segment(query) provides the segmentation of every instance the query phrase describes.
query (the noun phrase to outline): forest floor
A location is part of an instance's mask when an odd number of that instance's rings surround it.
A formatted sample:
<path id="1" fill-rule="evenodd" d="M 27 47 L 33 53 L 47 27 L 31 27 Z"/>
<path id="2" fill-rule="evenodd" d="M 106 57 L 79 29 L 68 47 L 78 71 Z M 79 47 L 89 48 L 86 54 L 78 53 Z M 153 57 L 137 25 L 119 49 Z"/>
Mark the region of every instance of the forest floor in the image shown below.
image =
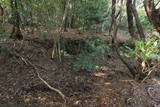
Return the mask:
<path id="1" fill-rule="evenodd" d="M 42 41 L 40 42 L 35 42 L 33 38 L 22 41 L 16 41 L 8 40 L 8 42 L 3 44 L 3 46 L 7 47 L 7 50 L 0 52 L 0 107 L 66 107 L 128 107 L 160 107 L 160 79 L 154 78 L 147 80 L 143 83 L 140 84 L 126 75 L 127 69 L 117 57 L 116 55 L 113 57 L 106 59 L 107 66 L 105 66 L 101 72 L 74 72 L 71 67 L 72 63 L 74 63 L 76 56 L 67 58 L 63 58 L 61 63 L 55 59 L 51 59 L 52 44 L 51 44 L 44 39 L 36 39 L 36 41 Z M 61 97 L 61 96 L 54 91 L 48 88 L 36 75 L 35 70 L 31 65 L 25 61 L 28 60 L 35 65 L 38 71 L 42 78 L 48 82 L 51 86 L 60 90 L 67 98 L 65 102 Z M 18 57 L 15 53 L 18 53 Z"/>

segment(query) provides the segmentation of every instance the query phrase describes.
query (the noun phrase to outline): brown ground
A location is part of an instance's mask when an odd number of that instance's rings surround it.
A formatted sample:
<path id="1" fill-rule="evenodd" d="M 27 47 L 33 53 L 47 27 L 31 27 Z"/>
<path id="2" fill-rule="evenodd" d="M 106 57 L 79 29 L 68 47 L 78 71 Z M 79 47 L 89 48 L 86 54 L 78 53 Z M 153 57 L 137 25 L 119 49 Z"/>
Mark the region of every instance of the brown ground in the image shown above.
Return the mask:
<path id="1" fill-rule="evenodd" d="M 65 107 L 63 106 L 70 107 L 159 107 L 160 101 L 160 94 L 159 96 L 160 88 L 160 82 L 156 79 L 147 80 L 144 84 L 140 84 L 129 78 L 125 73 L 127 71 L 124 65 L 119 61 L 117 57 L 113 57 L 106 60 L 108 64 L 103 68 L 101 72 L 96 73 L 78 72 L 73 72 L 71 68 L 71 64 L 74 63 L 74 58 L 64 58 L 62 64 L 56 60 L 51 60 L 50 56 L 51 52 L 51 47 L 48 47 L 47 41 L 44 41 L 47 45 L 31 41 L 16 42 L 11 41 L 7 44 L 2 44 L 10 49 L 6 52 L 1 52 L 0 55 L 0 107 Z M 58 89 L 68 97 L 66 102 L 55 92 L 49 89 L 37 76 L 34 71 L 33 67 L 26 63 L 25 64 L 24 58 L 27 59 L 35 65 L 38 69 L 38 71 L 42 77 L 44 79 L 53 87 Z M 17 53 L 23 57 L 21 58 L 8 53 L 12 53 L 13 47 Z"/>

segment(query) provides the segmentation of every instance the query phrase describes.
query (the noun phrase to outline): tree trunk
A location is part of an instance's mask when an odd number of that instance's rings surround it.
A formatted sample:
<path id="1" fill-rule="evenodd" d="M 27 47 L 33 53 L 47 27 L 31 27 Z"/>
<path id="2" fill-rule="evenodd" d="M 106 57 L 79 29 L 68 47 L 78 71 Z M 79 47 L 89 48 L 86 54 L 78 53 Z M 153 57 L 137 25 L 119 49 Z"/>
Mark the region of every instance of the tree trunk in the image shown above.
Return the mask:
<path id="1" fill-rule="evenodd" d="M 116 16 L 115 13 L 116 9 L 115 4 L 116 4 L 116 0 L 112 0 L 112 10 L 113 8 L 112 13 L 112 24 L 113 32 L 112 33 L 113 37 L 112 35 L 113 39 L 113 45 L 114 47 L 113 48 L 117 54 L 119 59 L 125 64 L 129 71 L 130 71 L 129 76 L 135 77 L 135 76 L 137 72 L 130 64 L 128 64 L 127 60 L 126 62 L 124 58 L 123 60 L 123 58 L 120 54 L 120 50 L 118 45 L 117 36 L 118 28 L 121 21 L 121 16 L 122 18 L 121 13 L 122 9 L 120 9 L 120 11 Z M 121 0 L 121 5 L 123 5 L 123 0 Z M 119 16 L 119 21 L 118 19 Z"/>
<path id="2" fill-rule="evenodd" d="M 63 3 L 63 14 L 65 14 L 65 16 L 63 20 L 64 20 L 63 31 L 67 31 L 67 29 L 68 17 L 66 12 L 67 6 L 66 7 L 67 3 L 65 0 Z"/>
<path id="3" fill-rule="evenodd" d="M 73 5 L 72 11 L 73 9 L 73 12 L 71 18 L 70 24 L 70 28 L 74 28 L 75 19 L 76 17 L 75 18 L 76 14 L 75 2 Z"/>
<path id="4" fill-rule="evenodd" d="M 114 39 L 112 34 L 113 28 L 113 24 L 115 23 L 116 17 L 115 19 L 116 15 L 115 17 L 116 9 L 116 0 L 112 0 L 112 16 L 111 14 L 112 19 L 111 24 L 109 30 L 109 37 L 110 35 L 112 39 L 111 42 L 112 44 L 114 41 Z"/>
<path id="5" fill-rule="evenodd" d="M 10 38 L 14 39 L 18 39 L 19 40 L 23 39 L 23 36 L 20 29 L 20 13 L 19 15 L 17 0 L 11 0 L 12 15 L 13 21 L 14 19 L 12 31 Z"/>
<path id="6" fill-rule="evenodd" d="M 144 0 L 144 5 L 147 16 L 148 16 L 149 20 L 153 26 L 153 29 L 160 33 L 160 8 L 156 9 L 155 7 L 154 0 Z"/>
<path id="7" fill-rule="evenodd" d="M 72 3 L 74 4 L 69 4 L 73 6 L 70 6 L 70 10 L 72 10 L 72 15 L 70 17 L 69 26 L 70 28 L 74 28 L 74 26 L 76 15 L 76 11 L 75 2 Z"/>
<path id="8" fill-rule="evenodd" d="M 143 29 L 138 15 L 135 5 L 135 1 L 134 0 L 134 4 L 132 0 L 127 0 L 126 7 L 127 7 L 127 11 L 128 23 L 128 29 L 131 36 L 132 37 L 137 40 L 138 39 L 139 40 L 143 40 L 145 37 Z M 135 21 L 136 25 L 139 35 L 138 35 L 134 32 L 136 31 L 133 25 L 134 25 L 134 20 L 133 20 L 135 17 Z"/>
<path id="9" fill-rule="evenodd" d="M 127 7 L 127 11 L 128 25 L 128 29 L 130 34 L 132 38 L 138 39 L 137 35 L 136 37 L 135 29 L 133 25 L 134 25 L 133 15 L 131 6 L 132 4 L 132 0 L 127 0 L 126 7 Z"/>
<path id="10" fill-rule="evenodd" d="M 138 13 L 134 5 L 132 4 L 131 6 L 133 15 L 134 15 L 137 28 L 138 32 L 140 36 L 140 40 L 144 40 L 145 36 L 142 25 L 141 24 L 138 14 Z"/>
<path id="11" fill-rule="evenodd" d="M 2 7 L 0 3 L 0 22 L 2 26 L 3 23 L 4 11 L 3 7 Z"/>

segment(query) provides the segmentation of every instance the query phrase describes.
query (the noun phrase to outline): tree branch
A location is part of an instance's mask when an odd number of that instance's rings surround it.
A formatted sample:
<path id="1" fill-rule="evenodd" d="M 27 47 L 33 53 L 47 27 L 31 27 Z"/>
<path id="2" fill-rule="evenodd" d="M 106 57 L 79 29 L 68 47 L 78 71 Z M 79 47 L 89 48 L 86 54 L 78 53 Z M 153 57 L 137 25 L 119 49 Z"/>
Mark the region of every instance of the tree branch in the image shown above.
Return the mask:
<path id="1" fill-rule="evenodd" d="M 66 103 L 66 96 L 59 90 L 53 87 L 46 81 L 41 77 L 38 71 L 38 68 L 35 66 L 37 65 L 35 65 L 31 62 L 23 57 L 17 53 L 14 52 L 14 54 L 12 54 L 22 59 L 22 61 L 23 61 L 27 64 L 28 64 L 33 67 L 38 77 L 47 87 L 53 91 L 54 91 L 60 95 L 64 100 Z"/>

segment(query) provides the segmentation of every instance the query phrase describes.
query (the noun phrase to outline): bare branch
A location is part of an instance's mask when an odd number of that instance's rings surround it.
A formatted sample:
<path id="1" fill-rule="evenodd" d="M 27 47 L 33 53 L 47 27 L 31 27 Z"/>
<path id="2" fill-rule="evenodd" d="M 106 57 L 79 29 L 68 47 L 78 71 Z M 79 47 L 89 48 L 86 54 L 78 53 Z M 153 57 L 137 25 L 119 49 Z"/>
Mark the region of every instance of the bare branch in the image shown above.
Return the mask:
<path id="1" fill-rule="evenodd" d="M 16 55 L 18 57 L 22 59 L 22 61 L 23 61 L 33 67 L 38 77 L 47 87 L 53 91 L 57 92 L 64 100 L 66 103 L 66 96 L 59 90 L 53 87 L 46 81 L 41 77 L 38 71 L 38 68 L 35 66 L 37 65 L 35 65 L 31 62 L 23 57 L 17 53 L 14 53 L 14 55 Z"/>

